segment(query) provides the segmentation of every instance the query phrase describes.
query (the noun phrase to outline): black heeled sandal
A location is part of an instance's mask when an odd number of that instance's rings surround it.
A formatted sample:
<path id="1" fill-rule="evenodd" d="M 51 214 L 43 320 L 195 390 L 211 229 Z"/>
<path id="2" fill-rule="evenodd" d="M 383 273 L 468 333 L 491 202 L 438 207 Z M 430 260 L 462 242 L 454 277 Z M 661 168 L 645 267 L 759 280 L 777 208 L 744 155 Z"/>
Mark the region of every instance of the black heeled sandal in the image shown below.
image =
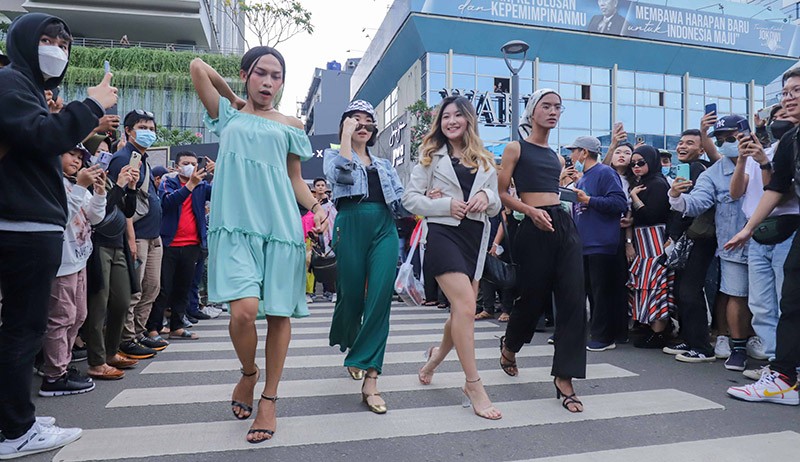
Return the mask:
<path id="1" fill-rule="evenodd" d="M 275 433 L 275 430 L 265 429 L 259 429 L 251 428 L 247 433 L 247 435 L 260 434 L 258 433 L 265 434 L 269 437 L 263 439 L 253 440 L 246 439 L 249 443 L 253 444 L 257 444 L 272 439 Z M 260 398 L 270 401 L 274 403 L 278 400 L 278 396 L 267 396 L 262 393 Z"/>
<path id="2" fill-rule="evenodd" d="M 231 400 L 231 406 L 233 407 L 232 411 L 235 417 L 239 420 L 245 420 L 251 416 L 253 410 L 252 405 L 248 405 L 244 403 L 235 400 Z M 260 370 L 256 365 L 256 371 L 252 373 L 248 374 L 245 373 L 243 367 L 240 370 L 242 376 L 248 378 L 258 374 Z M 247 415 L 241 416 L 238 413 L 242 411 L 247 412 Z"/>
<path id="3" fill-rule="evenodd" d="M 518 369 L 516 361 L 511 360 L 504 354 L 505 344 L 504 342 L 505 336 L 500 337 L 500 350 L 501 354 L 500 365 L 502 370 L 508 375 L 515 378 L 518 374 Z M 505 363 L 504 364 L 503 360 L 510 361 Z M 516 371 L 512 371 L 512 369 L 516 369 Z"/>
<path id="4" fill-rule="evenodd" d="M 575 413 L 583 412 L 583 403 L 577 398 L 575 393 L 568 395 L 564 394 L 559 388 L 556 383 L 557 378 L 554 378 L 554 386 L 556 390 L 556 398 L 560 400 L 563 396 L 562 406 L 570 412 Z M 573 410 L 569 408 L 570 404 L 580 405 L 580 409 Z"/>

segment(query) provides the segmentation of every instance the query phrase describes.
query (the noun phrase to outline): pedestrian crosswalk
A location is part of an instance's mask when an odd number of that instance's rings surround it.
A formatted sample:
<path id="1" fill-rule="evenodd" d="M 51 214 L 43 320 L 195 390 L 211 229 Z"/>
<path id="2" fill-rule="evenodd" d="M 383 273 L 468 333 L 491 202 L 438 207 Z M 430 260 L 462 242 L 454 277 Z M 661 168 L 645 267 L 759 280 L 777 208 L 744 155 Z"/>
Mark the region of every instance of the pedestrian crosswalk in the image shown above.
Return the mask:
<path id="1" fill-rule="evenodd" d="M 142 414 L 149 409 L 178 409 L 185 418 L 165 424 L 151 417 L 132 422 L 125 418 L 116 426 L 84 426 L 83 438 L 54 454 L 53 461 L 119 460 L 149 460 L 154 457 L 166 457 L 170 460 L 328 460 L 317 456 L 287 458 L 280 448 L 315 448 L 314 455 L 344 444 L 413 444 L 418 439 L 436 436 L 468 439 L 472 435 L 528 429 L 532 435 L 551 426 L 588 425 L 594 422 L 638 420 L 643 426 L 652 420 L 676 414 L 725 411 L 724 401 L 709 399 L 675 387 L 637 389 L 636 384 L 646 372 L 615 361 L 615 355 L 602 355 L 588 365 L 587 380 L 576 385 L 587 410 L 576 415 L 565 411 L 554 397 L 549 359 L 554 348 L 541 342 L 525 347 L 518 356 L 522 368 L 518 377 L 509 377 L 498 368 L 498 340 L 505 326 L 487 321 L 476 323 L 476 353 L 482 381 L 504 418 L 497 421 L 482 420 L 460 405 L 464 378 L 454 350 L 437 371 L 430 386 L 418 383 L 416 371 L 424 361 L 420 352 L 439 340 L 447 312 L 433 308 L 395 306 L 383 373 L 378 384 L 391 409 L 387 415 L 375 415 L 362 408 L 341 408 L 340 403 L 360 400 L 359 386 L 342 368 L 343 354 L 327 343 L 332 304 L 312 304 L 312 317 L 294 322 L 293 335 L 280 388 L 278 429 L 273 440 L 254 447 L 243 438 L 252 421 L 234 421 L 229 406 L 239 364 L 227 335 L 226 314 L 215 320 L 203 321 L 195 328 L 201 340 L 172 344 L 151 361 L 128 374 L 137 375 L 130 385 L 107 399 L 94 411 L 118 416 L 126 412 Z M 800 433 L 787 432 L 766 434 L 763 441 L 747 437 L 733 437 L 720 440 L 685 441 L 656 447 L 635 447 L 635 442 L 607 452 L 583 454 L 578 447 L 565 455 L 532 461 L 571 462 L 630 460 L 712 460 L 692 457 L 722 447 L 730 451 L 765 441 L 795 447 L 800 443 Z M 497 458 L 477 447 L 464 460 L 523 460 L 518 457 Z M 207 413 L 192 413 L 197 406 L 217 406 L 220 412 L 210 419 Z M 303 404 L 308 398 L 320 403 L 305 412 Z M 594 384 L 619 384 L 593 392 Z M 383 460 L 412 460 L 399 454 Z M 264 321 L 258 323 L 262 339 L 266 325 Z M 254 389 L 256 399 L 263 386 L 263 381 Z M 259 364 L 263 366 L 263 349 L 260 345 Z M 740 460 L 733 456 L 722 456 L 723 460 Z M 533 456 L 538 452 L 514 452 Z M 429 460 L 450 460 L 434 456 Z"/>

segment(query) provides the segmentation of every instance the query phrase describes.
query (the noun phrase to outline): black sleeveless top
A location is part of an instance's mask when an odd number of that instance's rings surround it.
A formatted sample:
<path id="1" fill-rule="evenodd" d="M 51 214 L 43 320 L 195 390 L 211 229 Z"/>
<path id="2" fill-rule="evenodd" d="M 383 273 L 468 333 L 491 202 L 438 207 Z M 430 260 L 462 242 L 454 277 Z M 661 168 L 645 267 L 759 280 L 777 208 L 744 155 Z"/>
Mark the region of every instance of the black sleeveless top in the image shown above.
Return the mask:
<path id="1" fill-rule="evenodd" d="M 451 157 L 452 164 L 460 185 L 464 197 L 463 201 L 468 202 L 469 198 L 476 176 L 476 172 L 472 172 L 472 168 L 462 165 L 459 159 Z"/>
<path id="2" fill-rule="evenodd" d="M 556 153 L 552 149 L 532 144 L 524 140 L 520 140 L 520 155 L 512 176 L 518 192 L 536 192 L 559 193 L 559 179 L 562 168 Z"/>

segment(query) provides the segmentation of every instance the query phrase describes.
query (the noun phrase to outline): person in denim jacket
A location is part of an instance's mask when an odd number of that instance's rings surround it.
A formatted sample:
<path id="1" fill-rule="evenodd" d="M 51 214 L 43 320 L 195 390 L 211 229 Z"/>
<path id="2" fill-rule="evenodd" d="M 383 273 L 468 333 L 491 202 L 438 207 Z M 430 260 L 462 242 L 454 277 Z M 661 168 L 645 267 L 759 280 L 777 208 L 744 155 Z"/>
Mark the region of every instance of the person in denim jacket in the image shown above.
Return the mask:
<path id="1" fill-rule="evenodd" d="M 669 192 L 671 208 L 688 216 L 696 217 L 714 206 L 717 243 L 721 263 L 720 292 L 728 298 L 726 313 L 731 334 L 732 355 L 726 360 L 726 369 L 744 371 L 746 360 L 746 345 L 749 331 L 750 315 L 747 303 L 748 289 L 747 246 L 734 249 L 725 249 L 724 244 L 743 228 L 747 220 L 741 208 L 741 201 L 730 196 L 730 182 L 739 158 L 738 141 L 735 136 L 738 132 L 738 123 L 745 118 L 737 115 L 727 115 L 717 121 L 711 134 L 716 140 L 716 148 L 724 156 L 699 176 L 691 192 L 685 193 L 692 185 L 691 181 L 677 178 Z M 685 362 L 710 362 L 716 359 L 710 349 L 707 325 L 687 326 L 685 320 L 682 325 L 682 334 L 690 350 L 675 356 L 679 360 Z M 707 152 L 715 146 L 705 146 Z"/>
<path id="2" fill-rule="evenodd" d="M 372 155 L 368 148 L 374 145 L 377 137 L 376 115 L 371 104 L 359 99 L 349 104 L 342 116 L 339 131 L 341 146 L 339 150 L 327 149 L 324 154 L 324 172 L 329 182 L 333 185 L 332 198 L 338 211 L 334 225 L 332 244 L 337 263 L 336 302 L 329 337 L 330 346 L 339 345 L 342 352 L 350 349 L 343 363 L 354 380 L 362 380 L 362 399 L 372 413 L 383 414 L 387 412 L 387 406 L 377 389 L 377 379 L 382 369 L 389 328 L 389 317 L 398 257 L 398 234 L 393 218 L 403 210 L 400 201 L 404 191 L 397 174 L 389 161 Z"/>

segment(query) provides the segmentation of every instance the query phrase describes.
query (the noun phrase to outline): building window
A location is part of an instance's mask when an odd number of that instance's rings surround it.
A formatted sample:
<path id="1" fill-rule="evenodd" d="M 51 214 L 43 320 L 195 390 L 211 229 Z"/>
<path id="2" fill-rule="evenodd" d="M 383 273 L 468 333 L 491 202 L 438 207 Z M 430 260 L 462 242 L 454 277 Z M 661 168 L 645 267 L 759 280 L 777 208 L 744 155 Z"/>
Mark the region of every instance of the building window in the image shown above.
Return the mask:
<path id="1" fill-rule="evenodd" d="M 392 91 L 387 97 L 384 101 L 384 126 L 388 126 L 394 119 L 398 117 L 398 105 L 397 96 L 398 90 L 396 86 Z"/>
<path id="2" fill-rule="evenodd" d="M 591 100 L 591 86 L 589 85 L 581 85 L 581 99 L 584 100 Z"/>

